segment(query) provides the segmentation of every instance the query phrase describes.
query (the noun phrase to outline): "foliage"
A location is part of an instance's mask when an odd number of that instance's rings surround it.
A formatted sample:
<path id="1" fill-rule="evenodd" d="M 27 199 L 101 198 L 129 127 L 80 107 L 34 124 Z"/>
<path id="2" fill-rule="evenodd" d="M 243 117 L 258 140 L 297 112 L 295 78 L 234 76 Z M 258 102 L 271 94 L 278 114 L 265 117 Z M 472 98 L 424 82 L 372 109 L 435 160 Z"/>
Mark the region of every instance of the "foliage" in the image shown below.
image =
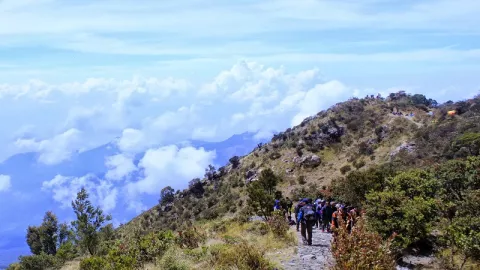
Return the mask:
<path id="1" fill-rule="evenodd" d="M 212 246 L 210 251 L 211 253 L 211 263 L 216 266 L 220 269 L 233 269 L 244 270 L 257 269 L 259 270 L 274 269 L 267 259 L 264 258 L 264 252 L 257 248 L 256 246 L 252 245 L 245 241 L 241 241 L 238 243 L 228 245 L 224 244 L 216 245 Z"/>
<path id="2" fill-rule="evenodd" d="M 199 247 L 199 245 L 205 242 L 206 238 L 206 234 L 199 229 L 193 226 L 188 226 L 187 229 L 179 232 L 179 237 L 177 238 L 177 242 L 180 247 L 182 247 L 191 249 Z"/>
<path id="3" fill-rule="evenodd" d="M 40 228 L 43 251 L 47 254 L 54 255 L 56 254 L 57 243 L 58 239 L 58 220 L 54 213 L 48 210 L 45 215 L 42 224 Z"/>
<path id="4" fill-rule="evenodd" d="M 173 248 L 170 248 L 166 253 L 158 262 L 158 267 L 159 265 L 160 269 L 167 270 L 186 270 L 191 269 L 184 261 L 182 257 L 180 257 L 181 251 L 177 249 Z"/>
<path id="5" fill-rule="evenodd" d="M 335 239 L 332 243 L 331 249 L 335 262 L 333 269 L 337 270 L 346 270 L 353 269 L 357 270 L 384 269 L 395 269 L 396 264 L 395 259 L 390 249 L 392 238 L 385 241 L 382 238 L 378 233 L 368 231 L 363 217 L 359 217 L 356 221 L 350 235 L 343 219 L 339 219 L 339 228 L 335 229 Z"/>
<path id="6" fill-rule="evenodd" d="M 26 256 L 20 256 L 19 259 L 19 263 L 21 267 L 21 269 L 36 270 L 42 270 L 51 268 L 58 269 L 59 267 L 59 263 L 56 257 L 52 255 L 42 253 L 38 255 Z"/>
<path id="7" fill-rule="evenodd" d="M 438 187 L 437 182 L 429 172 L 422 170 L 412 170 L 403 172 L 394 177 L 387 180 L 385 190 L 378 192 L 372 191 L 366 195 L 367 199 L 366 208 L 367 214 L 369 218 L 369 225 L 376 231 L 385 237 L 388 237 L 394 233 L 398 234 L 394 241 L 395 247 L 405 248 L 411 245 L 422 241 L 426 241 L 437 218 L 436 212 L 437 208 L 435 197 Z"/>
<path id="8" fill-rule="evenodd" d="M 106 270 L 110 268 L 106 259 L 101 257 L 97 257 L 93 256 L 95 257 L 91 257 L 83 259 L 80 263 L 80 270 L 101 270 L 105 269 Z"/>
<path id="9" fill-rule="evenodd" d="M 247 188 L 248 200 L 248 204 L 252 209 L 256 213 L 261 216 L 265 219 L 269 218 L 273 209 L 274 195 L 276 186 L 279 181 L 279 179 L 274 173 L 271 169 L 266 169 L 261 172 L 259 179 L 249 184 Z"/>
<path id="10" fill-rule="evenodd" d="M 237 168 L 240 163 L 240 158 L 237 156 L 233 156 L 233 157 L 229 159 L 230 164 L 232 164 L 232 168 L 235 169 Z M 261 146 L 260 147 L 261 149 Z"/>
<path id="11" fill-rule="evenodd" d="M 32 254 L 37 255 L 41 253 L 43 248 L 41 240 L 41 235 L 40 228 L 35 226 L 30 226 L 27 228 L 26 241 Z"/>
<path id="12" fill-rule="evenodd" d="M 393 168 L 389 166 L 380 166 L 378 167 L 371 168 L 365 171 L 352 171 L 345 177 L 333 179 L 332 184 L 333 196 L 343 202 L 359 207 L 363 205 L 365 201 L 367 193 L 371 191 L 381 191 L 384 187 L 386 178 L 395 174 L 395 172 Z"/>
<path id="13" fill-rule="evenodd" d="M 160 202 L 159 200 L 160 205 L 165 205 L 169 203 L 173 202 L 174 198 L 174 189 L 169 186 L 163 188 L 160 193 Z"/>
<path id="14" fill-rule="evenodd" d="M 195 178 L 189 182 L 189 191 L 193 193 L 197 198 L 201 197 L 205 191 L 204 187 L 203 189 L 203 185 L 201 182 L 199 178 Z"/>
<path id="15" fill-rule="evenodd" d="M 72 207 L 77 219 L 71 223 L 74 229 L 77 242 L 81 248 L 88 251 L 92 255 L 96 254 L 98 245 L 100 240 L 98 232 L 106 221 L 111 219 L 110 217 L 104 215 L 102 210 L 98 207 L 94 208 L 88 198 L 89 196 L 86 190 L 83 187 L 77 194 L 76 200 L 72 202 Z"/>
<path id="16" fill-rule="evenodd" d="M 350 171 L 351 171 L 351 166 L 349 165 L 345 165 L 341 167 L 340 170 L 340 171 L 342 174 L 343 175 Z"/>
<path id="17" fill-rule="evenodd" d="M 62 263 L 66 263 L 65 262 L 73 259 L 78 256 L 78 252 L 76 248 L 72 242 L 66 242 L 61 245 L 60 246 L 57 251 L 56 256 Z"/>
<path id="18" fill-rule="evenodd" d="M 281 211 L 275 211 L 272 216 L 267 222 L 269 229 L 273 232 L 275 236 L 285 238 L 287 235 L 289 228 L 289 226 L 285 219 L 285 217 Z"/>

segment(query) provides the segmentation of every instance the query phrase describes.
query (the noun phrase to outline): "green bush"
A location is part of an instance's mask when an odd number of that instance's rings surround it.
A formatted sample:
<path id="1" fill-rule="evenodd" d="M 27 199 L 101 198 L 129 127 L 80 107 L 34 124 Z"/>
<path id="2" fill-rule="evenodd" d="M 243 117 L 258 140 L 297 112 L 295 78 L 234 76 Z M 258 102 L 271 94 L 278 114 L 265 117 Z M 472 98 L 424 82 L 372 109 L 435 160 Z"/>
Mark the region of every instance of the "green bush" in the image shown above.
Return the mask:
<path id="1" fill-rule="evenodd" d="M 102 257 L 93 256 L 93 257 L 86 258 L 81 261 L 80 264 L 80 270 L 99 270 L 110 269 L 109 265 L 106 259 Z"/>
<path id="2" fill-rule="evenodd" d="M 179 237 L 177 238 L 177 242 L 180 247 L 187 248 L 191 249 L 199 247 L 199 245 L 205 242 L 206 238 L 206 233 L 197 228 L 193 226 L 192 226 L 190 227 L 189 227 L 185 230 L 179 232 Z"/>
<path id="3" fill-rule="evenodd" d="M 167 270 L 186 270 L 191 269 L 185 261 L 182 255 L 181 257 L 181 251 L 177 249 L 171 248 L 173 249 L 168 250 L 166 254 L 159 260 L 157 264 L 160 268 L 160 269 Z"/>
<path id="4" fill-rule="evenodd" d="M 270 263 L 264 256 L 264 252 L 260 250 L 255 246 L 251 245 L 244 241 L 242 241 L 236 244 L 230 245 L 223 244 L 211 246 L 210 250 L 211 256 L 210 263 L 218 269 L 227 269 L 250 270 L 250 269 L 267 270 L 274 269 Z"/>
<path id="5" fill-rule="evenodd" d="M 394 244 L 396 248 L 405 248 L 417 243 L 426 243 L 434 225 L 438 217 L 437 213 L 438 207 L 435 197 L 436 193 L 439 189 L 438 182 L 429 172 L 422 170 L 410 170 L 412 171 L 403 172 L 392 178 L 387 181 L 384 191 L 376 192 L 370 192 L 367 196 L 366 212 L 369 218 L 369 225 L 376 231 L 385 237 L 389 237 L 394 233 L 399 233 L 395 239 Z"/>
<path id="6" fill-rule="evenodd" d="M 57 251 L 56 256 L 60 261 L 64 263 L 65 262 L 73 259 L 78 256 L 78 253 L 76 247 L 71 242 L 67 242 L 67 243 L 62 244 Z"/>
<path id="7" fill-rule="evenodd" d="M 42 270 L 50 268 L 56 269 L 60 268 L 61 264 L 58 259 L 54 256 L 52 255 L 48 255 L 44 253 L 42 253 L 38 255 L 24 256 L 20 256 L 19 259 L 19 264 L 21 267 L 21 269 L 36 270 Z"/>

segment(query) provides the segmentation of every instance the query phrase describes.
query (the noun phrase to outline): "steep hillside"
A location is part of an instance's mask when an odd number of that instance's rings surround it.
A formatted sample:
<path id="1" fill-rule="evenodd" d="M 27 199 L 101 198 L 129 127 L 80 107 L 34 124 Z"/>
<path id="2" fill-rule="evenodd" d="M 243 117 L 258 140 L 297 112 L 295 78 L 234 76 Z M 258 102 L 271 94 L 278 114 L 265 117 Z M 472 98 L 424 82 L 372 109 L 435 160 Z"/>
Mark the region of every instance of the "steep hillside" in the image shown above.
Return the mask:
<path id="1" fill-rule="evenodd" d="M 410 95 L 401 92 L 392 94 L 387 98 L 370 96 L 341 103 L 306 119 L 299 125 L 273 136 L 270 142 L 258 145 L 246 156 L 229 158 L 229 164 L 217 169 L 210 165 L 203 179 L 192 179 L 187 189 L 175 191 L 169 186 L 159 191 L 159 204 L 113 231 L 113 227 L 95 221 L 105 219 L 101 212 L 92 212 L 91 223 L 99 225 L 86 233 L 92 238 L 85 238 L 84 232 L 64 226 L 66 239 L 57 252 L 20 258 L 20 264 L 10 269 L 24 269 L 26 265 L 40 264 L 67 269 L 294 269 L 316 269 L 330 267 L 334 269 L 395 269 L 397 263 L 408 265 L 416 259 L 428 269 L 478 269 L 480 260 L 480 124 L 480 96 L 464 101 L 439 104 L 421 95 Z M 332 235 L 317 229 L 313 246 L 297 246 L 298 236 L 288 225 L 280 211 L 272 212 L 274 197 L 286 203 L 286 196 L 297 202 L 300 198 L 323 198 L 359 208 L 362 212 L 348 212 L 354 216 L 359 215 L 351 231 L 338 219 L 339 228 L 334 231 L 335 241 L 330 241 Z M 37 249 L 44 245 L 35 239 L 41 239 L 44 229 L 29 228 L 29 239 Z M 76 199 L 89 203 L 82 190 Z M 78 218 L 77 222 L 88 223 L 88 219 Z M 55 222 L 41 224 L 43 228 Z"/>
<path id="2" fill-rule="evenodd" d="M 332 180 L 341 176 L 351 170 L 363 170 L 375 165 L 390 162 L 399 167 L 421 167 L 454 157 L 459 157 L 478 154 L 478 149 L 466 149 L 457 143 L 460 135 L 470 133 L 480 132 L 479 118 L 480 110 L 479 98 L 455 103 L 451 102 L 438 106 L 435 101 L 427 99 L 421 95 L 409 96 L 402 92 L 392 94 L 386 99 L 371 96 L 361 99 L 353 99 L 336 105 L 304 120 L 300 125 L 275 135 L 269 143 L 259 145 L 249 154 L 238 159 L 238 164 L 234 161 L 227 165 L 218 169 L 210 168 L 202 180 L 192 180 L 189 189 L 175 192 L 173 201 L 166 200 L 124 225 L 119 230 L 123 236 L 137 230 L 143 231 L 186 228 L 191 221 L 228 216 L 244 217 L 250 214 L 245 210 L 246 200 L 245 186 L 256 179 L 262 169 L 271 168 L 282 180 L 279 187 L 283 194 L 295 200 L 306 196 L 317 197 L 327 190 Z M 456 110 L 456 115 L 448 116 L 447 111 Z"/>

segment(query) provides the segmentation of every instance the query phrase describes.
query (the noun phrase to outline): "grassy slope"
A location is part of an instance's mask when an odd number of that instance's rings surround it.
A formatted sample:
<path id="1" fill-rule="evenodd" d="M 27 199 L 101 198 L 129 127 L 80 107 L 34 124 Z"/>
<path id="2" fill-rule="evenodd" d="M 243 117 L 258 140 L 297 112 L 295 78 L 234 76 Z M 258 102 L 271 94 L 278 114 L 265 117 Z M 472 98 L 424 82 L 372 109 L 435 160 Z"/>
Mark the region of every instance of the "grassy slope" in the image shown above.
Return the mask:
<path id="1" fill-rule="evenodd" d="M 444 117 L 447 110 L 467 107 L 473 110 L 478 110 L 479 102 L 478 98 L 466 104 L 455 104 L 443 105 L 433 110 L 436 117 L 427 116 L 425 108 L 411 106 L 404 100 L 391 101 L 369 100 L 352 100 L 338 104 L 326 111 L 321 112 L 311 119 L 283 133 L 284 137 L 271 142 L 241 158 L 240 166 L 234 170 L 229 164 L 217 180 L 217 189 L 211 181 L 203 180 L 205 191 L 201 196 L 194 196 L 188 189 L 178 193 L 174 203 L 165 209 L 158 205 L 140 215 L 118 229 L 120 235 L 126 237 L 136 230 L 146 232 L 165 229 L 178 230 L 194 222 L 202 222 L 206 226 L 214 220 L 243 216 L 249 214 L 241 212 L 246 204 L 245 183 L 245 175 L 248 170 L 254 170 L 258 172 L 263 168 L 271 168 L 284 179 L 279 186 L 285 195 L 295 199 L 295 195 L 302 186 L 320 190 L 323 185 L 328 186 L 334 178 L 342 176 L 340 170 L 341 166 L 350 165 L 354 171 L 354 164 L 364 160 L 365 164 L 360 170 L 391 160 L 390 153 L 404 142 L 415 142 L 417 149 L 413 154 L 402 153 L 394 157 L 393 161 L 406 167 L 427 165 L 448 157 L 445 146 L 450 145 L 456 136 L 467 131 L 480 132 L 479 122 L 475 115 L 467 113 L 453 117 Z M 333 119 L 339 127 L 345 130 L 340 142 L 323 142 L 319 145 L 308 146 L 304 143 L 310 134 L 321 133 L 322 127 L 331 125 Z M 321 164 L 314 168 L 306 168 L 293 161 L 298 156 L 296 147 L 303 144 L 303 156 L 315 154 L 321 158 Z M 403 112 L 414 112 L 416 117 L 410 118 L 392 115 L 391 110 L 396 107 Z M 361 154 L 361 144 L 366 142 L 373 151 L 371 155 Z M 382 126 L 387 130 L 383 139 L 378 142 L 376 130 Z M 298 179 L 300 175 L 305 176 L 306 184 L 299 184 Z M 278 159 L 271 158 L 274 152 L 280 154 Z M 249 238 L 248 232 L 244 237 Z M 242 229 L 236 225 L 235 229 Z"/>

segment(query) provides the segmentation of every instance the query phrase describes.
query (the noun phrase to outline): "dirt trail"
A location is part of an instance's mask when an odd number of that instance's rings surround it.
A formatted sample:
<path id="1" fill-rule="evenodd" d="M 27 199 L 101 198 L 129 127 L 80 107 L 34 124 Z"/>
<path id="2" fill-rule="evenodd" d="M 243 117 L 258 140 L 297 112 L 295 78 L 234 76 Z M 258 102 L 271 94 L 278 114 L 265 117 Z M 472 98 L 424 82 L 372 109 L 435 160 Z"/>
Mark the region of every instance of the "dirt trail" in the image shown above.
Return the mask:
<path id="1" fill-rule="evenodd" d="M 330 233 L 323 233 L 321 230 L 313 228 L 313 240 L 311 246 L 304 245 L 302 242 L 302 238 L 300 232 L 296 232 L 299 240 L 298 247 L 297 246 L 298 251 L 296 255 L 291 259 L 282 263 L 283 268 L 286 270 L 307 270 L 328 269 L 333 263 L 333 259 L 330 248 L 331 244 L 332 236 Z"/>

